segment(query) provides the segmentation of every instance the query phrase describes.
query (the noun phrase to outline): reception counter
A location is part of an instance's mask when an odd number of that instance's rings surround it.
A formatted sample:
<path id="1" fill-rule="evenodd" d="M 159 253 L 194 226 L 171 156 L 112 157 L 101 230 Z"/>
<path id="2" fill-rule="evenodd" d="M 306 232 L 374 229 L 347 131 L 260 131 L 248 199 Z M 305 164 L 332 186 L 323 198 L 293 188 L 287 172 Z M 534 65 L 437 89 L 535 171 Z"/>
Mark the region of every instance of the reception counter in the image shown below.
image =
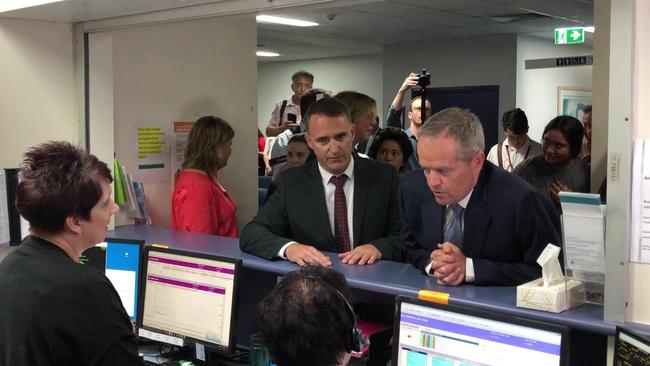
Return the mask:
<path id="1" fill-rule="evenodd" d="M 513 287 L 491 287 L 467 285 L 452 287 L 438 285 L 435 278 L 426 276 L 419 270 L 409 264 L 387 261 L 381 261 L 375 264 L 363 266 L 341 264 L 335 253 L 325 253 L 332 258 L 333 268 L 344 274 L 352 288 L 371 293 L 387 296 L 404 295 L 417 297 L 418 290 L 427 289 L 450 294 L 449 302 L 515 316 L 561 324 L 586 332 L 609 336 L 614 336 L 616 324 L 603 321 L 603 306 L 588 304 L 557 314 L 515 307 L 517 290 Z M 177 249 L 207 253 L 241 259 L 245 268 L 273 274 L 284 274 L 299 268 L 295 264 L 280 260 L 267 260 L 240 251 L 237 239 L 201 234 L 187 233 L 146 226 L 124 226 L 108 232 L 107 237 L 138 239 L 145 240 L 146 244 L 161 243 Z"/>

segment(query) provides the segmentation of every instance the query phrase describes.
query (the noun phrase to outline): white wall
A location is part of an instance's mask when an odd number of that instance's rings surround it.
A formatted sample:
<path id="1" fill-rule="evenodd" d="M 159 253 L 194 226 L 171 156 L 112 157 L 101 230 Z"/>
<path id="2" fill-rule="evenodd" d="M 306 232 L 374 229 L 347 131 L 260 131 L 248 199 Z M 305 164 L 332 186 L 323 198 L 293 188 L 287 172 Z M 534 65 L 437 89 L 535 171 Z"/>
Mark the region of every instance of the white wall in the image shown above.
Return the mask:
<path id="1" fill-rule="evenodd" d="M 22 159 L 22 155 L 28 147 L 49 140 L 66 140 L 76 144 L 78 140 L 77 126 L 74 105 L 73 52 L 73 38 L 71 25 L 7 19 L 0 19 L 0 81 L 0 159 L 0 168 L 17 167 Z"/>
<path id="2" fill-rule="evenodd" d="M 195 120 L 199 117 L 210 114 L 224 118 L 232 125 L 236 133 L 228 166 L 219 172 L 219 178 L 235 199 L 238 205 L 237 217 L 240 228 L 252 218 L 257 209 L 257 169 L 255 120 L 256 116 L 256 25 L 253 16 L 228 16 L 150 26 L 112 32 L 114 88 L 115 149 L 123 165 L 132 173 L 136 167 L 134 124 L 152 122 L 171 124 L 175 120 Z M 145 188 L 151 207 L 152 222 L 156 226 L 168 227 L 170 220 L 171 181 L 155 183 L 146 183 Z"/>
<path id="3" fill-rule="evenodd" d="M 516 62 L 516 35 L 500 35 L 472 38 L 436 40 L 422 43 L 400 44 L 388 45 L 384 47 L 384 66 L 383 70 L 384 90 L 384 105 L 388 108 L 405 77 L 411 72 L 420 72 L 422 67 L 426 67 L 431 76 L 431 87 L 438 87 L 499 85 L 499 114 L 514 107 L 516 82 L 515 78 Z M 408 95 L 405 104 L 410 100 Z"/>
<path id="4" fill-rule="evenodd" d="M 382 96 L 382 60 L 380 54 L 371 56 L 362 56 L 279 62 L 258 62 L 258 123 L 260 130 L 264 133 L 274 107 L 276 103 L 289 97 L 292 93 L 291 88 L 291 75 L 299 70 L 306 70 L 314 75 L 314 87 L 322 88 L 335 93 L 345 90 L 353 90 L 369 95 L 377 101 L 380 120 L 383 120 Z"/>
<path id="5" fill-rule="evenodd" d="M 525 70 L 525 60 L 560 57 L 592 55 L 593 51 L 591 47 L 575 45 L 554 45 L 552 39 L 544 39 L 535 37 L 519 35 L 517 39 L 517 81 L 516 106 L 522 109 L 526 112 L 530 124 L 529 136 L 536 141 L 541 141 L 543 129 L 550 120 L 557 116 L 557 92 L 559 86 L 568 86 L 592 89 L 592 66 L 582 66 L 538 69 Z"/>

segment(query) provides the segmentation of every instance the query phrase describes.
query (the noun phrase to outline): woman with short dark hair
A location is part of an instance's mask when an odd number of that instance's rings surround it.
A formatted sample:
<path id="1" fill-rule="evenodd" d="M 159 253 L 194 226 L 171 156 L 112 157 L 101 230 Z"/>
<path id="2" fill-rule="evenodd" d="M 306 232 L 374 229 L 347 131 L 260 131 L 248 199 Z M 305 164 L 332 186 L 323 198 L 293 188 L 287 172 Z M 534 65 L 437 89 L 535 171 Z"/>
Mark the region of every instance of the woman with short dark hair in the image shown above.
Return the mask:
<path id="1" fill-rule="evenodd" d="M 589 192 L 590 173 L 589 168 L 583 161 L 577 158 L 581 147 L 584 131 L 581 122 L 572 116 L 559 116 L 551 120 L 544 129 L 542 141 L 542 155 L 526 160 L 517 167 L 514 172 L 532 185 L 551 198 L 561 214 L 559 191 Z"/>
<path id="2" fill-rule="evenodd" d="M 118 208 L 111 198 L 111 175 L 107 165 L 89 153 L 66 142 L 48 142 L 32 148 L 26 153 L 21 172 L 22 180 L 17 187 L 16 205 L 20 213 L 30 223 L 30 234 L 0 265 L 0 365 L 141 365 L 131 323 L 118 294 L 108 279 L 96 269 L 79 263 L 82 252 L 105 239 L 106 228 Z"/>
<path id="3" fill-rule="evenodd" d="M 206 116 L 198 119 L 192 128 L 189 134 L 184 157 L 183 168 L 177 180 L 172 197 L 172 228 L 176 230 L 226 236 L 236 238 L 238 234 L 236 218 L 236 204 L 232 197 L 220 183 L 217 177 L 217 172 L 226 166 L 231 153 L 234 130 L 225 120 L 212 116 Z"/>
<path id="4" fill-rule="evenodd" d="M 405 171 L 406 164 L 413 153 L 413 148 L 408 137 L 401 129 L 392 127 L 387 127 L 378 133 L 370 147 L 368 154 L 371 159 L 388 162 L 390 164 L 400 173 L 404 173 Z"/>

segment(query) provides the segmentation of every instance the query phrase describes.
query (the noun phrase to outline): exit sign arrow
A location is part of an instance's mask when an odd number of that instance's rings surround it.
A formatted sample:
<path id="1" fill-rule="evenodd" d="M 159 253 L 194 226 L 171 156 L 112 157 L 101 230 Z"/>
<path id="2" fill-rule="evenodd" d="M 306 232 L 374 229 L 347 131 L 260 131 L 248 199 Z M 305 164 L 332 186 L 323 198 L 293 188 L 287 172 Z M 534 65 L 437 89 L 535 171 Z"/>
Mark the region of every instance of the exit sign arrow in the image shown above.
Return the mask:
<path id="1" fill-rule="evenodd" d="M 571 37 L 573 41 L 577 41 L 578 39 L 582 38 L 582 33 L 577 31 L 578 30 L 573 30 L 571 34 Z"/>

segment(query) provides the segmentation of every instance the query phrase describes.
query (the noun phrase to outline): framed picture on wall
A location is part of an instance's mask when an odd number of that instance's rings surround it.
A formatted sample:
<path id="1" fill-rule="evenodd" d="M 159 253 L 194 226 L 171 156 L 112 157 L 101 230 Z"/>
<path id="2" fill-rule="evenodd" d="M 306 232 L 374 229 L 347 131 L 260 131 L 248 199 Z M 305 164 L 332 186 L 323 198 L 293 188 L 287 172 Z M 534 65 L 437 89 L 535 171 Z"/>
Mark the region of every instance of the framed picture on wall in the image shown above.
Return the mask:
<path id="1" fill-rule="evenodd" d="M 569 115 L 581 120 L 586 106 L 592 104 L 592 92 L 590 88 L 575 87 L 559 86 L 557 94 L 557 111 L 558 115 Z"/>

